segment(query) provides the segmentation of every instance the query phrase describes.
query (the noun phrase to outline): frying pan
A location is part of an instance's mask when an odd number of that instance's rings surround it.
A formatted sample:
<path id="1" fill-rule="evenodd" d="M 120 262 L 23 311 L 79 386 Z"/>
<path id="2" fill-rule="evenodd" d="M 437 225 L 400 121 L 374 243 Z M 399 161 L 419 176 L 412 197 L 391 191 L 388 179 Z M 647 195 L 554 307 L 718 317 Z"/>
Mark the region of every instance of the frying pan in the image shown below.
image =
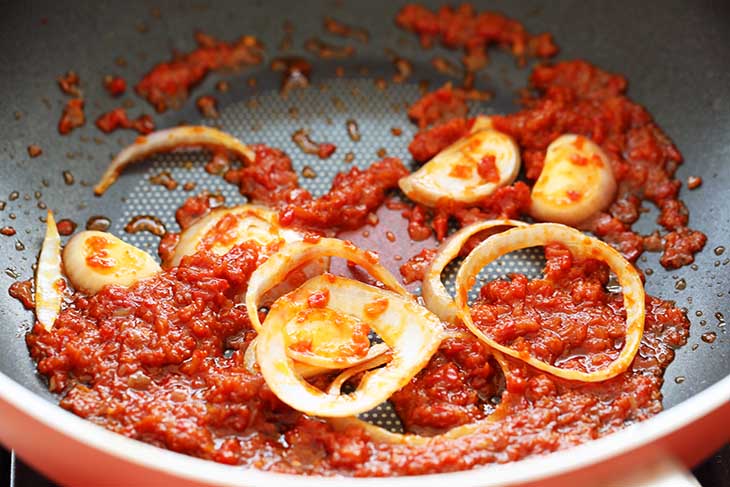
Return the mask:
<path id="1" fill-rule="evenodd" d="M 182 109 L 155 116 L 158 128 L 200 119 L 192 100 L 199 94 L 212 93 L 215 80 L 228 78 L 232 90 L 218 96 L 225 126 L 247 141 L 259 141 L 287 149 L 298 169 L 312 162 L 291 145 L 289 124 L 307 125 L 343 147 L 348 143 L 342 126 L 323 122 L 332 111 L 329 96 L 300 99 L 304 119 L 292 122 L 279 106 L 254 116 L 241 104 L 255 95 L 276 104 L 279 77 L 267 68 L 283 35 L 282 24 L 287 19 L 295 23 L 294 42 L 291 52 L 313 59 L 313 84 L 327 82 L 319 90 L 342 90 L 354 83 L 366 92 L 374 77 L 391 78 L 394 70 L 384 51 L 388 47 L 414 62 L 415 75 L 388 95 L 372 95 L 346 109 L 360 122 L 364 142 L 356 148 L 356 164 L 369 165 L 380 146 L 407 161 L 405 147 L 412 130 L 402 109 L 392 108 L 382 100 L 414 101 L 418 79 L 431 79 L 433 87 L 446 80 L 428 66 L 436 53 L 456 60 L 457 53 L 441 50 L 422 52 L 415 37 L 396 29 L 392 21 L 402 2 L 392 1 L 346 2 L 222 1 L 209 3 L 162 0 L 153 5 L 162 15 L 156 17 L 147 2 L 17 2 L 4 5 L 0 26 L 0 121 L 0 200 L 6 201 L 0 225 L 13 225 L 18 234 L 0 239 L 1 288 L 7 288 L 14 278 L 28 279 L 43 233 L 41 201 L 60 216 L 83 224 L 92 215 L 106 215 L 114 221 L 111 231 L 141 245 L 154 245 L 153 236 L 124 234 L 122 228 L 130 213 L 152 206 L 161 215 L 173 212 L 172 197 L 155 199 L 143 180 L 150 169 L 132 168 L 103 198 L 94 198 L 88 183 L 95 182 L 112 155 L 134 137 L 121 131 L 96 144 L 93 137 L 102 135 L 92 125 L 94 117 L 118 104 L 103 93 L 101 78 L 115 72 L 134 84 L 153 64 L 169 57 L 170 49 L 191 50 L 196 28 L 226 40 L 253 33 L 267 45 L 267 62 L 243 72 L 207 77 Z M 530 32 L 552 31 L 561 48 L 560 59 L 584 58 L 605 69 L 627 75 L 632 98 L 646 106 L 684 154 L 686 161 L 677 174 L 684 181 L 690 174 L 704 178 L 700 189 L 681 193 L 691 212 L 690 225 L 708 234 L 707 248 L 696 257 L 697 268 L 664 271 L 652 253 L 638 265 L 654 271 L 647 283 L 648 292 L 684 306 L 692 323 L 690 342 L 677 351 L 663 387 L 665 411 L 654 418 L 623 431 L 573 449 L 512 464 L 419 478 L 417 482 L 432 485 L 454 482 L 491 485 L 593 483 L 640 466 L 693 465 L 730 438 L 730 343 L 725 332 L 730 274 L 718 247 L 728 246 L 730 130 L 730 3 L 560 1 L 479 2 L 478 9 L 498 10 L 523 22 Z M 134 483 L 155 484 L 272 485 L 285 481 L 300 485 L 342 482 L 235 469 L 165 451 L 102 430 L 57 407 L 29 356 L 23 339 L 33 317 L 5 293 L 0 293 L 0 441 L 49 477 L 67 484 Z M 478 83 L 497 92 L 493 101 L 471 108 L 478 112 L 514 111 L 515 90 L 525 85 L 528 71 L 517 69 L 511 56 L 493 51 L 490 65 Z M 87 102 L 87 126 L 61 138 L 55 129 L 64 99 L 53 80 L 71 68 L 79 72 Z M 311 36 L 357 47 L 355 59 L 319 61 L 300 47 Z M 321 29 L 325 13 L 345 22 L 367 27 L 372 37 L 368 45 L 330 37 Z M 314 167 L 322 173 L 312 189 L 315 194 L 326 191 L 328 171 L 348 169 L 344 164 Z M 154 168 L 178 167 L 182 156 L 162 156 L 153 160 Z M 382 133 L 393 125 L 405 129 L 402 139 L 385 138 Z M 39 143 L 44 152 L 39 158 L 28 158 L 26 146 Z M 639 230 L 650 230 L 655 212 L 639 221 Z M 382 479 L 358 479 L 351 484 L 386 485 Z M 153 109 L 136 98 L 132 114 Z M 334 81 L 337 66 L 346 67 L 346 80 Z M 711 345 L 700 338 L 709 331 L 718 336 Z M 387 485 L 406 484 L 415 479 L 387 479 Z M 65 184 L 62 171 L 73 173 L 74 184 Z M 256 89 L 244 81 L 249 75 L 257 77 Z M 205 155 L 188 154 L 194 161 Z M 254 128 L 256 120 L 268 122 Z"/>

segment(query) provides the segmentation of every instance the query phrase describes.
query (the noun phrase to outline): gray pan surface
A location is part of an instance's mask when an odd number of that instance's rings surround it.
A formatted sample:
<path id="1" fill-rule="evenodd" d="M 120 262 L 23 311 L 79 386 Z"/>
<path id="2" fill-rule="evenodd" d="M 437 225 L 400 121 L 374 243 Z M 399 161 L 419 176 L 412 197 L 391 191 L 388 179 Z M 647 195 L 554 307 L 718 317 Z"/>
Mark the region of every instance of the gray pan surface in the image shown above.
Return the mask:
<path id="1" fill-rule="evenodd" d="M 96 116 L 120 104 L 103 92 L 101 80 L 105 74 L 120 74 L 132 85 L 154 64 L 168 58 L 171 48 L 186 52 L 194 47 L 193 32 L 198 29 L 226 40 L 253 33 L 266 44 L 266 62 L 238 73 L 208 76 L 181 110 L 154 116 L 152 107 L 129 92 L 124 98 L 136 101 L 129 114 L 152 113 L 159 128 L 201 120 L 193 101 L 200 94 L 216 94 L 222 111 L 221 125 L 249 142 L 262 142 L 288 151 L 298 169 L 310 164 L 320 176 L 306 183 L 317 194 L 326 191 L 332 173 L 350 168 L 341 161 L 348 149 L 356 152 L 355 164 L 364 167 L 375 161 L 379 146 L 408 161 L 407 143 L 413 131 L 401 106 L 418 98 L 417 80 L 430 79 L 433 87 L 446 80 L 430 67 L 429 60 L 438 53 L 458 62 L 458 53 L 445 50 L 422 51 L 415 36 L 397 29 L 392 21 L 402 2 L 279 2 L 82 2 L 68 3 L 40 1 L 4 4 L 0 25 L 0 195 L 6 206 L 0 213 L 0 226 L 11 225 L 18 231 L 14 237 L 0 236 L 0 370 L 35 393 L 55 402 L 28 355 L 23 337 L 33 317 L 4 292 L 16 277 L 30 278 L 43 233 L 41 201 L 61 217 L 83 224 L 91 215 L 107 215 L 113 222 L 112 231 L 135 244 L 154 247 L 156 240 L 147 234 L 126 235 L 122 228 L 131 215 L 147 211 L 168 219 L 186 194 L 179 189 L 173 196 L 143 180 L 167 167 L 183 182 L 207 177 L 200 167 L 204 153 L 157 157 L 152 164 L 131 169 L 103 198 L 94 198 L 89 184 L 96 181 L 112 155 L 134 139 L 134 133 L 121 131 L 106 137 L 92 125 Z M 667 272 L 658 263 L 658 254 L 647 254 L 638 266 L 653 270 L 647 281 L 647 292 L 685 306 L 692 324 L 690 339 L 668 370 L 664 387 L 665 407 L 672 407 L 730 374 L 730 348 L 723 316 L 730 316 L 730 249 L 719 256 L 713 249 L 730 246 L 727 229 L 730 224 L 730 129 L 730 4 L 723 2 L 585 2 L 498 1 L 476 3 L 479 9 L 499 10 L 523 22 L 530 32 L 552 31 L 561 49 L 558 59 L 583 58 L 603 68 L 628 76 L 631 98 L 645 105 L 686 157 L 678 177 L 702 176 L 704 183 L 697 191 L 682 190 L 681 196 L 691 211 L 690 226 L 708 234 L 707 248 L 697 256 L 696 267 Z M 267 68 L 283 36 L 283 20 L 294 22 L 294 45 L 285 55 L 302 55 L 313 62 L 313 89 L 283 102 L 276 93 L 280 76 Z M 472 107 L 475 113 L 514 112 L 515 90 L 524 86 L 529 69 L 517 69 L 511 56 L 493 49 L 491 62 L 476 83 L 497 93 L 494 100 Z M 62 138 L 56 128 L 65 99 L 54 79 L 71 68 L 80 75 L 86 100 L 87 125 Z M 338 142 L 339 150 L 327 164 L 301 153 L 290 141 L 290 132 L 299 127 L 310 127 L 315 139 Z M 312 36 L 357 47 L 356 57 L 342 61 L 319 61 L 301 48 L 304 41 Z M 380 93 L 371 81 L 376 77 L 390 78 L 395 71 L 385 52 L 387 47 L 413 62 L 416 69 L 409 81 Z M 333 37 L 323 32 L 322 19 L 327 13 L 344 22 L 367 27 L 372 37 L 368 45 Z M 350 117 L 359 121 L 364 140 L 355 146 L 345 135 L 344 120 Z M 221 188 L 235 199 L 236 189 L 214 179 L 198 187 Z M 213 86 L 220 79 L 227 79 L 232 87 L 227 94 L 216 93 Z M 42 147 L 43 155 L 32 160 L 25 149 L 34 142 Z M 651 230 L 656 211 L 643 216 L 639 229 Z M 338 111 L 330 101 L 335 94 L 345 99 L 345 109 Z M 387 136 L 392 125 L 405 129 L 400 139 Z M 184 160 L 197 161 L 195 170 L 181 173 Z M 346 79 L 334 79 L 337 66 L 346 67 Z M 247 101 L 253 97 L 260 103 L 257 111 L 249 111 Z M 700 339 L 708 331 L 718 335 L 713 344 Z M 296 104 L 301 118 L 293 120 L 287 109 Z M 73 173 L 74 184 L 64 183 L 63 170 Z M 347 96 L 355 86 L 362 94 L 359 101 Z M 245 82 L 251 75 L 259 81 L 255 89 Z M 361 65 L 370 70 L 366 78 L 358 74 Z M 161 17 L 152 16 L 152 8 L 160 9 Z M 330 92 L 317 89 L 323 82 Z M 121 56 L 127 66 L 116 64 Z"/>

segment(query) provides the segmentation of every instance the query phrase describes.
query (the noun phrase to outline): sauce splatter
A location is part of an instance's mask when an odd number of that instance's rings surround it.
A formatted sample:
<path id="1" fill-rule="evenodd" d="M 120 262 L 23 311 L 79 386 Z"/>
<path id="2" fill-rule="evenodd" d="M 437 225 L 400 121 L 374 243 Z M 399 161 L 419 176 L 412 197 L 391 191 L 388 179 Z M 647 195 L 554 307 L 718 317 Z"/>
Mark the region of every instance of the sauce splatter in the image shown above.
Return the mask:
<path id="1" fill-rule="evenodd" d="M 59 87 L 64 94 L 69 95 L 73 97 L 81 97 L 81 92 L 79 88 L 80 79 L 76 72 L 71 70 L 64 75 L 57 78 L 57 80 Z"/>
<path id="2" fill-rule="evenodd" d="M 122 95 L 126 92 L 126 81 L 122 78 L 118 76 L 106 75 L 103 79 L 103 84 L 104 88 L 110 96 L 114 97 L 118 97 Z"/>
<path id="3" fill-rule="evenodd" d="M 10 226 L 5 226 L 1 228 L 0 229 L 0 234 L 4 235 L 5 236 L 13 236 L 17 233 L 14 227 Z"/>
<path id="4" fill-rule="evenodd" d="M 702 341 L 712 344 L 716 340 L 717 336 L 716 332 L 712 331 L 704 333 L 701 336 Z"/>
<path id="5" fill-rule="evenodd" d="M 61 135 L 66 135 L 70 133 L 75 129 L 85 124 L 84 104 L 84 100 L 80 98 L 74 98 L 67 101 L 58 124 L 58 130 Z"/>
<path id="6" fill-rule="evenodd" d="M 64 170 L 62 173 L 63 179 L 66 185 L 73 185 L 75 180 L 75 179 L 72 173 L 68 170 Z"/>
<path id="7" fill-rule="evenodd" d="M 30 280 L 18 281 L 11 284 L 8 290 L 9 295 L 21 302 L 24 307 L 31 310 L 35 308 L 35 304 L 33 290 L 33 282 L 31 278 Z"/>
<path id="8" fill-rule="evenodd" d="M 355 54 L 355 49 L 351 46 L 337 46 L 326 42 L 318 38 L 310 38 L 305 42 L 304 47 L 307 51 L 311 52 L 321 59 L 343 59 L 351 57 Z"/>
<path id="9" fill-rule="evenodd" d="M 215 97 L 208 95 L 203 95 L 205 96 L 198 97 L 196 101 L 196 107 L 203 117 L 211 119 L 216 119 L 220 117 L 217 107 L 218 103 Z"/>
<path id="10" fill-rule="evenodd" d="M 124 227 L 125 232 L 134 234 L 144 231 L 151 233 L 156 236 L 161 237 L 165 235 L 166 231 L 165 225 L 163 223 L 159 218 L 151 215 L 138 215 L 133 217 Z"/>
<path id="11" fill-rule="evenodd" d="M 361 134 L 359 130 L 359 126 L 356 120 L 352 119 L 348 119 L 346 122 L 346 128 L 349 138 L 353 141 L 358 143 L 361 139 Z"/>
<path id="12" fill-rule="evenodd" d="M 305 59 L 298 57 L 285 57 L 274 59 L 271 64 L 271 70 L 282 73 L 282 78 L 280 86 L 280 94 L 285 97 L 288 96 L 289 92 L 296 88 L 305 88 L 309 86 L 310 82 L 310 77 L 312 69 L 311 64 Z"/>
<path id="13" fill-rule="evenodd" d="M 35 158 L 39 156 L 43 153 L 42 149 L 39 145 L 33 144 L 32 144 L 27 147 L 27 151 L 28 153 L 31 158 Z"/>
<path id="14" fill-rule="evenodd" d="M 178 187 L 178 183 L 173 177 L 170 171 L 164 170 L 157 174 L 150 177 L 149 179 L 150 183 L 162 186 L 171 191 L 174 190 Z"/>
<path id="15" fill-rule="evenodd" d="M 366 44 L 370 36 L 368 31 L 363 28 L 345 24 L 331 17 L 325 17 L 324 22 L 324 28 L 330 33 L 341 37 L 352 38 Z"/>
<path id="16" fill-rule="evenodd" d="M 57 222 L 57 229 L 59 234 L 63 236 L 67 236 L 72 234 L 75 230 L 77 228 L 77 224 L 73 221 L 69 219 L 62 219 Z"/>
<path id="17" fill-rule="evenodd" d="M 95 125 L 103 132 L 107 134 L 119 129 L 132 129 L 143 135 L 148 134 L 155 130 L 155 125 L 153 120 L 150 115 L 144 114 L 140 115 L 135 119 L 129 119 L 126 111 L 123 107 L 119 107 L 103 114 L 96 119 Z"/>
<path id="18" fill-rule="evenodd" d="M 687 186 L 689 190 L 693 190 L 701 186 L 702 184 L 702 179 L 701 177 L 693 176 L 689 176 L 687 180 Z"/>
<path id="19" fill-rule="evenodd" d="M 242 36 L 237 40 L 229 43 L 221 41 L 201 32 L 196 32 L 195 37 L 198 48 L 186 54 L 177 54 L 172 60 L 158 64 L 149 71 L 135 87 L 136 92 L 154 106 L 158 112 L 163 112 L 170 108 L 179 108 L 188 97 L 190 90 L 204 79 L 209 72 L 225 69 L 234 69 L 249 65 L 259 64 L 263 59 L 263 48 L 259 41 L 253 36 Z"/>
<path id="20" fill-rule="evenodd" d="M 108 217 L 99 215 L 95 215 L 88 219 L 85 226 L 86 230 L 92 230 L 105 232 L 109 229 L 111 225 L 111 221 Z"/>
<path id="21" fill-rule="evenodd" d="M 305 154 L 315 154 L 322 159 L 327 159 L 335 152 L 336 148 L 333 144 L 327 143 L 318 143 L 312 140 L 307 130 L 305 129 L 299 129 L 292 134 L 292 140 Z"/>

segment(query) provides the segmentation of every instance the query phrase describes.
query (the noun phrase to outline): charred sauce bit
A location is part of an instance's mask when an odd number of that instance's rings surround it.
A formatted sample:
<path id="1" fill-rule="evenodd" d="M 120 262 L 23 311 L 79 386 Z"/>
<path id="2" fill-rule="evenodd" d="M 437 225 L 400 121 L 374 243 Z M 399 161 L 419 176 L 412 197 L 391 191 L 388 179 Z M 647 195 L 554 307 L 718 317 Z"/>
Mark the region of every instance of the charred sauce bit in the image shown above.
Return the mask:
<path id="1" fill-rule="evenodd" d="M 316 178 L 317 175 L 315 171 L 308 165 L 303 167 L 302 172 L 302 176 L 306 178 L 311 179 Z"/>
<path id="2" fill-rule="evenodd" d="M 309 86 L 310 82 L 310 77 L 312 68 L 310 63 L 303 58 L 297 57 L 284 57 L 274 59 L 271 64 L 271 70 L 282 73 L 282 80 L 280 86 L 280 94 L 286 98 L 292 89 L 299 88 L 305 88 Z"/>
<path id="3" fill-rule="evenodd" d="M 124 227 L 125 232 L 134 234 L 144 231 L 151 233 L 156 236 L 161 237 L 165 235 L 166 231 L 165 225 L 163 223 L 159 218 L 151 215 L 136 215 Z"/>
<path id="4" fill-rule="evenodd" d="M 337 46 L 326 42 L 317 38 L 310 38 L 305 42 L 304 47 L 306 50 L 314 54 L 321 59 L 343 59 L 351 57 L 355 54 L 355 49 L 351 46 Z"/>
<path id="5" fill-rule="evenodd" d="M 79 87 L 80 80 L 79 76 L 75 72 L 71 70 L 64 75 L 57 78 L 57 80 L 59 87 L 64 94 L 69 95 L 73 97 L 79 98 L 82 96 Z"/>
<path id="6" fill-rule="evenodd" d="M 401 83 L 407 80 L 411 75 L 413 71 L 412 63 L 408 60 L 400 56 L 394 51 L 390 49 L 386 49 L 386 54 L 390 59 L 396 71 L 392 79 L 394 83 Z"/>
<path id="7" fill-rule="evenodd" d="M 349 138 L 353 141 L 358 143 L 361 139 L 361 135 L 357 121 L 353 119 L 348 119 L 346 122 L 346 128 Z"/>
<path id="8" fill-rule="evenodd" d="M 244 66 L 259 64 L 263 58 L 263 48 L 259 41 L 253 36 L 244 36 L 230 43 L 223 42 L 201 32 L 197 32 L 194 37 L 199 47 L 190 53 L 176 55 L 172 60 L 158 64 L 144 76 L 142 80 L 134 87 L 137 93 L 153 105 L 158 112 L 163 112 L 170 108 L 178 108 L 188 98 L 190 90 L 201 82 L 209 72 L 225 69 L 236 69 Z"/>
<path id="9" fill-rule="evenodd" d="M 85 226 L 86 230 L 93 230 L 105 232 L 109 229 L 111 225 L 111 221 L 108 217 L 97 215 L 89 218 L 87 221 Z"/>
<path id="10" fill-rule="evenodd" d="M 162 186 L 171 191 L 176 189 L 178 187 L 178 183 L 173 177 L 170 171 L 164 170 L 157 174 L 150 177 L 149 179 L 150 183 Z"/>
<path id="11" fill-rule="evenodd" d="M 444 75 L 456 78 L 462 77 L 462 72 L 458 66 L 446 58 L 441 56 L 438 56 L 431 59 L 431 64 L 437 72 Z"/>
<path id="12" fill-rule="evenodd" d="M 207 173 L 215 175 L 218 175 L 223 173 L 229 169 L 231 164 L 229 157 L 225 152 L 216 150 L 212 154 L 211 159 L 205 164 L 204 168 Z"/>
<path id="13" fill-rule="evenodd" d="M 319 143 L 315 142 L 311 139 L 307 130 L 305 129 L 299 129 L 292 134 L 292 140 L 305 154 L 316 154 L 321 159 L 328 159 L 336 150 L 336 145 L 329 143 Z"/>
<path id="14" fill-rule="evenodd" d="M 197 98 L 196 102 L 196 106 L 203 117 L 211 119 L 215 119 L 219 118 L 219 114 L 217 106 L 218 104 L 216 98 L 210 95 L 206 95 Z"/>
<path id="15" fill-rule="evenodd" d="M 35 158 L 39 156 L 43 153 L 42 148 L 38 145 L 36 144 L 32 144 L 27 147 L 27 151 L 28 153 L 31 158 Z"/>
<path id="16" fill-rule="evenodd" d="M 126 92 L 126 81 L 122 78 L 118 76 L 106 75 L 103 79 L 103 84 L 104 88 L 110 96 L 114 97 L 118 97 L 122 95 Z"/>
<path id="17" fill-rule="evenodd" d="M 225 198 L 220 194 L 212 194 L 206 190 L 197 195 L 187 198 L 183 204 L 176 211 L 175 215 L 176 221 L 182 230 L 185 230 L 197 220 L 208 213 L 213 209 L 223 204 Z"/>
<path id="18" fill-rule="evenodd" d="M 61 135 L 66 135 L 76 128 L 83 126 L 85 122 L 84 105 L 84 100 L 80 98 L 74 98 L 67 101 L 58 124 L 58 130 Z"/>
<path id="19" fill-rule="evenodd" d="M 150 115 L 144 114 L 140 115 L 136 119 L 130 120 L 124 108 L 118 107 L 98 117 L 95 123 L 97 127 L 103 132 L 108 134 L 118 129 L 132 129 L 143 135 L 149 134 L 155 130 L 155 125 Z"/>
<path id="20" fill-rule="evenodd" d="M 367 43 L 369 40 L 369 33 L 366 29 L 346 24 L 339 21 L 331 17 L 324 17 L 324 27 L 326 31 L 337 36 L 355 39 L 363 43 Z"/>

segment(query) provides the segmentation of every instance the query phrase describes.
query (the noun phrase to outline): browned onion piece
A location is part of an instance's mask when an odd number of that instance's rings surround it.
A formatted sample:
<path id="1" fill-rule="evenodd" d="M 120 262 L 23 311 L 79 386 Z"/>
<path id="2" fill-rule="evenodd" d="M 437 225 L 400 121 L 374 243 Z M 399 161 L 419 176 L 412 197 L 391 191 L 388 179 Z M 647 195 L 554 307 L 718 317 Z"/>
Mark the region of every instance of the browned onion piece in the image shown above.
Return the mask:
<path id="1" fill-rule="evenodd" d="M 148 135 L 138 137 L 133 144 L 122 150 L 112 161 L 93 190 L 96 195 L 101 195 L 113 184 L 124 169 L 129 165 L 153 154 L 159 152 L 166 152 L 185 147 L 207 147 L 224 148 L 242 160 L 255 161 L 255 153 L 239 140 L 231 135 L 216 129 L 204 126 L 183 126 L 153 132 Z"/>
<path id="2" fill-rule="evenodd" d="M 527 226 L 520 226 L 492 236 L 480 244 L 467 256 L 457 274 L 455 303 L 458 309 L 458 318 L 482 341 L 493 349 L 525 362 L 538 369 L 564 379 L 586 382 L 597 382 L 609 379 L 625 371 L 630 365 L 638 350 L 643 333 L 645 313 L 645 293 L 639 273 L 620 253 L 607 244 L 564 225 L 551 223 L 543 223 Z M 626 340 L 618 357 L 608 365 L 592 372 L 564 369 L 552 365 L 502 345 L 489 337 L 474 324 L 468 305 L 468 293 L 476 281 L 476 276 L 484 267 L 504 254 L 517 250 L 552 243 L 560 243 L 568 247 L 573 254 L 603 260 L 616 275 L 623 291 L 624 305 L 626 312 Z"/>

